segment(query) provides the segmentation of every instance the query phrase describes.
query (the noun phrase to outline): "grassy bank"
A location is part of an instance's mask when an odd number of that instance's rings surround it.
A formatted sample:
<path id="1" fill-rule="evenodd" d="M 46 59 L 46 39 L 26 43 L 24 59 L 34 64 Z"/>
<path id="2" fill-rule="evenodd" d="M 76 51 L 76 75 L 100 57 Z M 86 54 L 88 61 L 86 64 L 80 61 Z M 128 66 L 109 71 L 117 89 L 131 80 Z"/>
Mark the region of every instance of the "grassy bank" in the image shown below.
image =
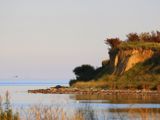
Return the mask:
<path id="1" fill-rule="evenodd" d="M 73 87 L 85 89 L 83 88 L 107 88 L 105 87 L 109 84 L 107 82 L 103 80 L 96 81 L 93 80 L 93 81 L 84 82 L 82 81 L 77 82 L 71 86 Z"/>
<path id="2" fill-rule="evenodd" d="M 160 50 L 160 43 L 150 42 L 140 42 L 136 41 L 138 42 L 123 42 L 117 47 L 120 49 L 149 49 Z"/>

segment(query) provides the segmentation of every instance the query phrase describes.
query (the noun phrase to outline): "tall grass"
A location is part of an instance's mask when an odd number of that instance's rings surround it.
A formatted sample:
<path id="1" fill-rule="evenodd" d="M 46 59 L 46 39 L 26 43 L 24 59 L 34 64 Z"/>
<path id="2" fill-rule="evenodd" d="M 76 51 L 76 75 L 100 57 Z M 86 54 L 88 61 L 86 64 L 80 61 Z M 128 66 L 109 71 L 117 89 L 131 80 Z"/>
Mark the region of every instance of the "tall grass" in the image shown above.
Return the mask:
<path id="1" fill-rule="evenodd" d="M 140 118 L 142 120 L 158 120 L 160 117 L 160 109 L 155 109 L 157 108 L 153 109 L 154 108 L 150 109 L 146 108 L 142 108 L 140 109 L 130 109 L 129 112 L 129 117 L 133 120 L 136 118 Z"/>
<path id="2" fill-rule="evenodd" d="M 8 91 L 7 91 L 5 96 L 5 100 L 3 104 L 3 100 L 1 96 L 0 97 L 0 120 L 20 120 L 19 115 L 19 113 L 17 112 L 15 113 L 13 112 L 10 104 L 9 95 Z"/>
<path id="3" fill-rule="evenodd" d="M 59 107 L 53 107 L 40 105 L 36 106 L 38 105 L 34 106 L 33 106 L 27 109 L 27 111 L 25 110 L 23 110 L 27 113 L 23 114 L 22 118 L 25 120 L 84 120 L 84 119 L 81 113 L 76 113 L 72 116 L 69 116 L 65 110 L 63 108 Z"/>
<path id="4" fill-rule="evenodd" d="M 104 111 L 101 112 L 101 116 L 97 116 L 99 115 L 92 109 L 92 107 L 85 108 L 79 109 L 75 111 L 74 115 L 68 116 L 66 111 L 62 108 L 55 108 L 51 110 L 50 108 L 46 107 L 39 106 L 35 106 L 29 109 L 30 114 L 28 114 L 24 117 L 25 116 L 21 117 L 22 119 L 23 120 L 116 120 L 114 119 L 119 120 L 158 120 L 160 117 L 160 110 L 158 109 L 139 108 L 130 108 L 126 110 L 125 109 L 121 111 L 122 110 L 115 109 L 115 110 L 111 112 L 111 115 L 107 115 L 109 114 L 105 113 L 109 111 L 102 112 Z"/>
<path id="5" fill-rule="evenodd" d="M 95 113 L 94 114 L 94 110 L 89 106 L 87 106 L 83 109 L 79 108 L 80 109 L 75 109 L 75 111 L 69 111 L 74 113 L 70 113 L 63 108 L 62 107 L 48 106 L 39 105 L 37 106 L 38 105 L 30 107 L 26 112 L 26 115 L 22 117 L 24 118 L 22 119 L 29 120 L 98 120 L 98 119 Z"/>
<path id="6" fill-rule="evenodd" d="M 72 87 L 83 88 L 107 88 L 105 87 L 109 84 L 105 81 L 91 81 L 85 82 L 79 81 L 81 82 L 76 82 L 76 83 L 72 85 Z"/>
<path id="7" fill-rule="evenodd" d="M 155 49 L 160 50 L 160 43 L 150 42 L 142 42 L 136 41 L 138 42 L 122 42 L 118 47 L 118 48 L 123 49 L 139 49 L 137 48 L 146 49 Z"/>

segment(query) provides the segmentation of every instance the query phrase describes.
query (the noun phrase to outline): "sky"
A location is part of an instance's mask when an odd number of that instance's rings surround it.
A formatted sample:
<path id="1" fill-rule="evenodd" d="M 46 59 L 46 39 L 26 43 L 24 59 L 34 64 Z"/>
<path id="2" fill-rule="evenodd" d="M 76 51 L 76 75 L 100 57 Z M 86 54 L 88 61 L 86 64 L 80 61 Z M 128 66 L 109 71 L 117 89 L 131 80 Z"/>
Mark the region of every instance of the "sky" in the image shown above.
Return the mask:
<path id="1" fill-rule="evenodd" d="M 154 30 L 160 30 L 160 0 L 0 0 L 0 81 L 9 80 L 66 80 L 73 79 L 74 75 L 72 71 L 75 67 L 84 64 L 90 64 L 96 67 L 101 66 L 101 61 L 108 58 L 108 46 L 104 44 L 104 40 L 109 37 L 119 37 L 122 39 L 126 39 L 126 34 L 133 32 L 150 32 Z"/>

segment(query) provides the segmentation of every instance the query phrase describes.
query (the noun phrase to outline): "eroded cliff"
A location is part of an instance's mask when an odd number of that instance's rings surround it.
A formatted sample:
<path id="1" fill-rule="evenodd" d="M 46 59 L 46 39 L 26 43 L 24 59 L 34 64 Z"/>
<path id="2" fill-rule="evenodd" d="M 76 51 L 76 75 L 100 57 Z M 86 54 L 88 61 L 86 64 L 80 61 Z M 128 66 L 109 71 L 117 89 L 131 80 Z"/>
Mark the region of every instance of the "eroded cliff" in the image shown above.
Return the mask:
<path id="1" fill-rule="evenodd" d="M 156 52 L 155 50 L 149 49 L 144 49 L 141 48 L 137 49 L 125 49 L 127 50 L 121 49 L 116 49 L 110 50 L 109 54 L 110 58 L 110 65 L 111 71 L 113 74 L 120 75 L 132 68 L 134 65 L 140 62 L 143 62 L 148 59 L 152 57 Z"/>

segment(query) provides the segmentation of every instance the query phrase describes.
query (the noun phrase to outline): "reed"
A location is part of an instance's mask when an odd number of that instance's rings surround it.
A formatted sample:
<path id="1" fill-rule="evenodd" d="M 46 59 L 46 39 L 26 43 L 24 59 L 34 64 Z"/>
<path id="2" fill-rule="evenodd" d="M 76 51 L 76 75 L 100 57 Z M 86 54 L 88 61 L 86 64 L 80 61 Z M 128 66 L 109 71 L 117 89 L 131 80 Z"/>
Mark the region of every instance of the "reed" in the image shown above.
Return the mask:
<path id="1" fill-rule="evenodd" d="M 70 116 L 67 112 L 67 111 L 64 110 L 64 108 L 52 106 L 44 105 L 36 105 L 32 106 L 26 110 L 23 109 L 23 112 L 26 113 L 22 115 L 24 116 L 20 117 L 24 120 L 85 120 L 84 117 L 81 112 L 77 112 L 77 111 L 72 115 L 71 113 Z M 22 109 L 21 110 L 22 112 Z"/>
<path id="2" fill-rule="evenodd" d="M 15 112 L 13 112 L 10 104 L 9 93 L 7 90 L 5 97 L 5 100 L 3 104 L 3 100 L 1 96 L 0 97 L 0 120 L 20 120 L 20 117 L 18 112 L 13 113 Z"/>
<path id="3" fill-rule="evenodd" d="M 142 120 L 156 120 L 160 118 L 160 109 L 156 108 L 148 109 L 150 108 L 141 108 L 139 109 L 131 109 L 130 108 L 129 113 L 131 120 L 134 120 L 136 118 L 140 118 Z"/>

